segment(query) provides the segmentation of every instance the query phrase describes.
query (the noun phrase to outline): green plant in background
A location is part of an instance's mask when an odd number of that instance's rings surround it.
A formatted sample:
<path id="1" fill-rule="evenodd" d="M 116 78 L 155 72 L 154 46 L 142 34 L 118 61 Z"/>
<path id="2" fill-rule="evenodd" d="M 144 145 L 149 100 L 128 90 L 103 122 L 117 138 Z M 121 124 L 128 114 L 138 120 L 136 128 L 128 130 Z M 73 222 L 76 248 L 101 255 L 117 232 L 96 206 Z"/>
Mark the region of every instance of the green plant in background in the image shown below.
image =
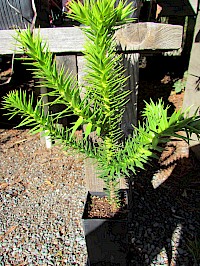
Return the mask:
<path id="1" fill-rule="evenodd" d="M 175 91 L 176 94 L 180 93 L 185 90 L 187 79 L 188 75 L 188 71 L 185 71 L 182 79 L 178 79 L 174 84 L 173 87 Z"/>
<path id="2" fill-rule="evenodd" d="M 189 240 L 188 238 L 187 243 L 187 245 L 186 243 L 189 252 L 191 253 L 194 259 L 195 264 L 196 266 L 199 265 L 200 261 L 200 239 L 195 236 L 195 239 L 193 240 Z"/>
<path id="3" fill-rule="evenodd" d="M 27 64 L 31 67 L 35 78 L 40 80 L 38 85 L 52 89 L 46 94 L 55 98 L 49 105 L 61 104 L 66 106 L 64 111 L 54 114 L 48 113 L 44 115 L 43 104 L 41 98 L 33 107 L 33 96 L 27 97 L 26 92 L 13 91 L 4 97 L 3 106 L 11 117 L 18 114 L 22 116 L 23 120 L 19 126 L 32 125 L 31 133 L 45 132 L 53 139 L 59 140 L 64 147 L 73 147 L 98 161 L 100 178 L 104 180 L 110 202 L 114 211 L 118 206 L 118 189 L 119 177 L 129 176 L 130 172 L 136 173 L 138 168 L 143 168 L 151 156 L 155 157 L 154 151 L 162 151 L 162 145 L 168 141 L 171 136 L 182 138 L 177 132 L 184 130 L 188 136 L 184 138 L 188 140 L 193 132 L 199 136 L 200 124 L 200 118 L 195 115 L 189 118 L 179 111 L 174 113 L 169 118 L 167 114 L 168 107 L 164 108 L 164 103 L 160 100 L 155 105 L 151 100 L 143 112 L 144 121 L 136 129 L 133 125 L 133 133 L 126 138 L 123 134 L 120 125 L 127 100 L 127 95 L 131 92 L 124 90 L 127 79 L 124 75 L 124 71 L 121 62 L 121 55 L 116 54 L 115 49 L 114 33 L 117 26 L 123 25 L 132 21 L 128 16 L 133 12 L 131 4 L 127 5 L 123 0 L 115 7 L 115 0 L 85 0 L 84 4 L 73 0 L 70 4 L 71 13 L 70 17 L 85 25 L 82 29 L 86 37 L 84 55 L 86 60 L 85 91 L 84 97 L 80 97 L 82 88 L 71 74 L 64 71 L 64 67 L 58 72 L 56 62 L 47 45 L 43 43 L 39 35 L 32 34 L 30 29 L 18 33 L 18 37 L 21 48 L 29 57 L 25 59 Z M 78 118 L 69 128 L 58 127 L 58 118 L 74 115 Z M 83 128 L 83 138 L 77 139 L 75 132 L 79 127 Z M 94 131 L 101 141 L 92 141 L 90 135 Z"/>

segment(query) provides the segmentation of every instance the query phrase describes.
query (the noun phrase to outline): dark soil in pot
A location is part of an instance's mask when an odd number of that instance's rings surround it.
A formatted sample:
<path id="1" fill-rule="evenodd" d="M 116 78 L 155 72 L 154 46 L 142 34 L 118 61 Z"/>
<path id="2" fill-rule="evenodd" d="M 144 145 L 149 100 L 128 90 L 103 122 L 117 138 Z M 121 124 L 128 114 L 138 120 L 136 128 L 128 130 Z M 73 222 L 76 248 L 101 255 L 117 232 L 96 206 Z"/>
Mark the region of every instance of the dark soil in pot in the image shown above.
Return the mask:
<path id="1" fill-rule="evenodd" d="M 88 195 L 86 204 L 83 217 L 86 218 L 93 218 L 100 219 L 104 218 L 105 219 L 109 218 L 114 219 L 122 219 L 127 217 L 128 207 L 127 193 L 120 192 L 120 205 L 117 211 L 113 212 L 107 196 L 106 197 L 105 193 L 99 192 L 89 192 Z"/>

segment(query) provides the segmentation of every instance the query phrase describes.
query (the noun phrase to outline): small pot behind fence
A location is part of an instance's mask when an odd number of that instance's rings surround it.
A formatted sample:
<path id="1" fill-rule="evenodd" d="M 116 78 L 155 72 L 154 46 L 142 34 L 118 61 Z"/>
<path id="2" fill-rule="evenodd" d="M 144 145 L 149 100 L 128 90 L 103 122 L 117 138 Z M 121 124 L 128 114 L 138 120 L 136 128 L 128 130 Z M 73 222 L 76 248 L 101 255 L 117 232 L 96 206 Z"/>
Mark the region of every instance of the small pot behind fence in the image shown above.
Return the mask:
<path id="1" fill-rule="evenodd" d="M 25 28 L 32 23 L 32 21 L 34 14 L 32 7 L 32 1 L 30 0 L 17 0 L 13 1 L 1 0 L 0 3 L 0 30 L 4 30 L 20 28 L 23 29 Z"/>

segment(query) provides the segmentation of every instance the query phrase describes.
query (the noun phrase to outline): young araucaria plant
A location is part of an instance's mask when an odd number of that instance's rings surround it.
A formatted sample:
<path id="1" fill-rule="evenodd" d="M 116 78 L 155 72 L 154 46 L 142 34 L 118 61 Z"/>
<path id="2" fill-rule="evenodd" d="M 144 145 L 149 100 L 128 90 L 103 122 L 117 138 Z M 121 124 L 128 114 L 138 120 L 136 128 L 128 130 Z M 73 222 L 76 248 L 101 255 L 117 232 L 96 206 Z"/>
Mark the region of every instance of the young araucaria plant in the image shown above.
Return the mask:
<path id="1" fill-rule="evenodd" d="M 38 34 L 32 33 L 29 29 L 18 32 L 18 40 L 22 49 L 28 57 L 23 60 L 31 67 L 35 78 L 39 80 L 39 86 L 49 88 L 48 96 L 53 96 L 53 100 L 49 105 L 61 104 L 66 106 L 64 110 L 56 114 L 44 114 L 43 103 L 41 99 L 33 107 L 33 96 L 28 98 L 26 92 L 18 91 L 11 92 L 4 98 L 3 106 L 12 117 L 17 114 L 22 116 L 23 120 L 18 126 L 32 125 L 31 133 L 44 132 L 50 135 L 52 139 L 60 140 L 64 147 L 70 146 L 97 160 L 99 167 L 99 177 L 104 180 L 108 195 L 113 211 L 118 207 L 118 185 L 120 177 L 129 176 L 130 171 L 136 173 L 138 168 L 143 168 L 149 157 L 154 157 L 154 151 L 161 151 L 162 144 L 168 141 L 171 136 L 182 138 L 177 132 L 184 130 L 187 134 L 188 140 L 193 132 L 199 137 L 200 122 L 199 117 L 195 116 L 186 118 L 181 111 L 173 113 L 169 118 L 167 114 L 167 110 L 161 100 L 156 104 L 151 101 L 146 107 L 143 113 L 144 121 L 137 128 L 133 128 L 133 132 L 129 137 L 125 138 L 120 126 L 126 103 L 127 96 L 130 92 L 124 89 L 127 79 L 124 75 L 124 71 L 121 62 L 121 55 L 116 53 L 114 34 L 116 27 L 133 21 L 128 17 L 133 11 L 131 5 L 122 0 L 115 6 L 115 0 L 86 0 L 82 3 L 72 0 L 70 4 L 70 17 L 84 25 L 81 29 L 86 37 L 84 49 L 84 55 L 86 63 L 86 72 L 84 80 L 84 87 L 85 95 L 81 97 L 82 87 L 70 73 L 65 73 L 64 66 L 58 71 L 53 55 Z M 77 120 L 69 128 L 59 127 L 57 122 L 59 118 L 76 114 Z M 80 127 L 84 128 L 83 133 L 83 138 L 77 139 L 75 133 Z M 101 141 L 92 142 L 90 136 L 93 131 Z"/>

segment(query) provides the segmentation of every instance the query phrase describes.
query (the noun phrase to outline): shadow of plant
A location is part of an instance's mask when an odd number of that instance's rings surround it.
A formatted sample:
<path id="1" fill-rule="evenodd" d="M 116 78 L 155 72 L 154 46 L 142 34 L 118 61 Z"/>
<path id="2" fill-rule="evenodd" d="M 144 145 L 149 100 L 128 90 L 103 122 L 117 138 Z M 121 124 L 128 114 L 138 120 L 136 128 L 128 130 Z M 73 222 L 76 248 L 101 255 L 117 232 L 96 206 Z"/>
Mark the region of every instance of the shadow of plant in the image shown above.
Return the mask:
<path id="1" fill-rule="evenodd" d="M 133 202 L 132 215 L 130 223 L 130 236 L 129 265 L 139 266 L 148 265 L 199 265 L 199 258 L 194 254 L 199 254 L 198 248 L 194 247 L 194 241 L 200 233 L 200 185 L 200 170 L 199 163 L 191 151 L 189 157 L 180 159 L 174 162 L 176 164 L 174 169 L 168 179 L 154 190 L 151 180 L 157 170 L 161 169 L 158 163 L 152 162 L 153 166 L 147 167 L 146 171 L 141 171 L 138 176 L 133 178 Z"/>

